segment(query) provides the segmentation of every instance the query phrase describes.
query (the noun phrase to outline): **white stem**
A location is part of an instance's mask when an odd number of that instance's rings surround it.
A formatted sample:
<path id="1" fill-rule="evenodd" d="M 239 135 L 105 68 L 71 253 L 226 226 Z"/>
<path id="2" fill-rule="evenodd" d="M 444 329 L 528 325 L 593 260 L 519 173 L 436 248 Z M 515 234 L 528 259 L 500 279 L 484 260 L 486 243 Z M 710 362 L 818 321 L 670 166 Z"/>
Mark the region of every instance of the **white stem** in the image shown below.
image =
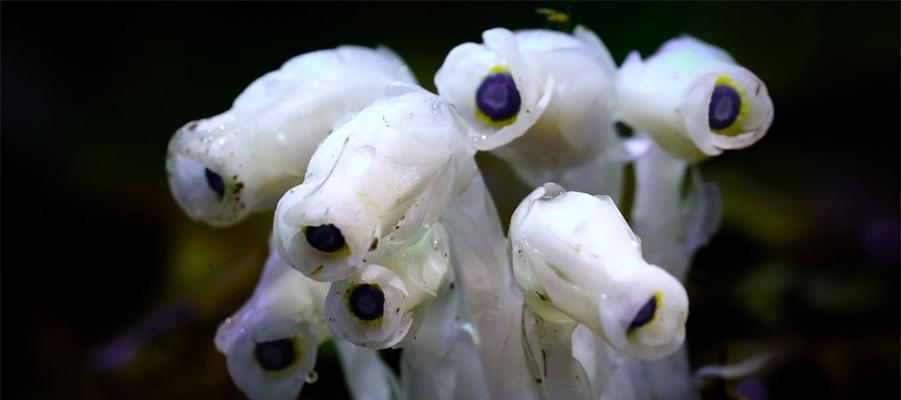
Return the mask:
<path id="1" fill-rule="evenodd" d="M 480 174 L 476 173 L 471 182 L 453 199 L 443 215 L 442 220 L 450 233 L 452 253 L 451 258 L 459 289 L 462 293 L 466 317 L 470 318 L 477 333 L 477 343 L 480 350 L 481 364 L 490 387 L 490 398 L 533 399 L 537 397 L 537 388 L 528 373 L 523 348 L 521 325 L 522 296 L 513 282 L 508 243 L 504 236 L 494 204 Z"/>
<path id="2" fill-rule="evenodd" d="M 404 400 L 396 376 L 381 359 L 377 351 L 357 346 L 342 340 L 335 340 L 344 373 L 345 379 L 354 400 Z"/>
<path id="3" fill-rule="evenodd" d="M 592 393 L 589 379 L 579 360 L 573 356 L 573 333 L 578 324 L 573 321 L 566 323 L 556 323 L 544 320 L 526 307 L 523 311 L 523 328 L 525 339 L 525 348 L 533 379 L 539 384 L 541 399 L 590 399 Z"/>

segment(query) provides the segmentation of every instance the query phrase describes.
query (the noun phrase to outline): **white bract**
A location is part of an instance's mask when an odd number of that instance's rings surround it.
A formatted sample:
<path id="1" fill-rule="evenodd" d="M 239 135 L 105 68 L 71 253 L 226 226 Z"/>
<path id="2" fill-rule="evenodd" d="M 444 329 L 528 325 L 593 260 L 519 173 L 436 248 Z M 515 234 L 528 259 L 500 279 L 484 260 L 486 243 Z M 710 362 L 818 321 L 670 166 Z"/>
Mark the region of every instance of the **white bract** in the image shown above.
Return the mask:
<path id="1" fill-rule="evenodd" d="M 272 251 L 266 262 L 260 281 L 252 296 L 242 308 L 220 326 L 215 341 L 217 348 L 226 355 L 229 373 L 236 384 L 249 398 L 256 400 L 295 399 L 303 386 L 307 375 L 314 367 L 318 346 L 329 337 L 322 315 L 327 285 L 306 278 L 283 262 L 276 252 Z"/>
<path id="2" fill-rule="evenodd" d="M 526 304 L 547 321 L 563 323 L 570 318 L 586 326 L 609 342 L 615 349 L 640 358 L 653 359 L 665 356 L 676 350 L 684 339 L 684 326 L 688 313 L 688 301 L 686 291 L 677 280 L 660 268 L 649 264 L 642 258 L 639 240 L 633 233 L 609 196 L 593 196 L 578 192 L 567 192 L 555 184 L 547 184 L 532 192 L 515 211 L 511 222 L 510 233 L 514 254 L 513 264 L 516 281 L 524 294 Z"/>
<path id="3" fill-rule="evenodd" d="M 274 222 L 276 242 L 280 252 L 294 267 L 313 279 L 323 281 L 348 279 L 355 268 L 360 268 L 367 262 L 367 254 L 380 246 L 407 240 L 438 219 L 450 199 L 458 180 L 457 159 L 473 157 L 463 139 L 465 134 L 453 108 L 433 94 L 411 88 L 401 94 L 381 100 L 366 108 L 329 136 L 320 146 L 312 158 L 303 184 L 288 191 L 278 204 Z"/>
<path id="4" fill-rule="evenodd" d="M 631 52 L 620 68 L 617 88 L 621 118 L 629 124 L 651 135 L 658 144 L 672 154 L 691 162 L 721 154 L 724 150 L 744 148 L 753 144 L 765 135 L 773 119 L 773 105 L 764 83 L 749 70 L 737 64 L 725 51 L 691 37 L 685 36 L 667 41 L 654 55 L 643 61 L 637 52 Z"/>
<path id="5" fill-rule="evenodd" d="M 237 97 L 231 109 L 221 114 L 189 123 L 177 131 L 169 144 L 167 159 L 170 187 L 180 206 L 192 218 L 214 226 L 226 226 L 236 223 L 253 211 L 272 208 L 286 190 L 301 181 L 312 153 L 343 115 L 359 110 L 384 96 L 386 85 L 396 81 L 415 83 L 415 79 L 398 56 L 386 48 L 372 49 L 354 46 L 343 46 L 335 49 L 311 52 L 290 59 L 278 70 L 271 72 L 256 80 Z"/>
<path id="6" fill-rule="evenodd" d="M 371 263 L 355 271 L 350 279 L 332 283 L 327 297 L 325 308 L 328 326 L 335 336 L 360 346 L 379 349 L 395 346 L 409 334 L 417 307 L 424 302 L 435 297 L 448 269 L 448 242 L 446 232 L 440 224 L 435 224 L 416 240 L 409 244 L 385 245 L 371 255 Z"/>

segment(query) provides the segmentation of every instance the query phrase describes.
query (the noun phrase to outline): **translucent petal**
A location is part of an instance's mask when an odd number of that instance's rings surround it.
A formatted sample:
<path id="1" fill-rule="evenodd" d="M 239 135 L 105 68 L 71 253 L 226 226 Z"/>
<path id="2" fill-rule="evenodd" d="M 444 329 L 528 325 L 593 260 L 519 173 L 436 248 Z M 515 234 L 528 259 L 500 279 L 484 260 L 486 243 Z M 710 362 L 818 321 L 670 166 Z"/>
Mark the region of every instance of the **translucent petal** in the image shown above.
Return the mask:
<path id="1" fill-rule="evenodd" d="M 376 249 L 381 240 L 404 241 L 420 232 L 421 228 L 435 222 L 460 181 L 457 159 L 472 156 L 466 145 L 464 131 L 451 107 L 436 96 L 423 91 L 412 91 L 382 100 L 366 108 L 331 135 L 312 157 L 305 182 L 287 193 L 279 203 L 275 217 L 275 229 L 279 250 L 294 267 L 313 279 L 324 281 L 346 279 L 355 267 L 362 267 L 369 252 Z M 333 225 L 339 229 L 347 245 L 346 252 L 327 253 L 314 248 L 304 236 L 305 227 L 326 225 Z"/>
<path id="2" fill-rule="evenodd" d="M 669 40 L 654 55 L 643 61 L 637 52 L 630 53 L 620 69 L 617 87 L 622 118 L 631 125 L 650 134 L 658 144 L 674 155 L 691 162 L 720 154 L 727 149 L 738 149 L 750 146 L 765 135 L 773 119 L 773 105 L 764 83 L 750 71 L 736 64 L 726 52 L 696 39 L 687 36 Z M 741 112 L 727 131 L 712 130 L 709 121 L 710 104 L 715 87 L 723 80 L 727 81 L 740 95 Z"/>
<path id="3" fill-rule="evenodd" d="M 415 83 L 415 79 L 400 58 L 389 50 L 382 48 L 376 50 L 352 46 L 343 46 L 336 49 L 311 52 L 292 58 L 278 70 L 269 73 L 253 82 L 236 99 L 231 109 L 219 115 L 189 123 L 177 131 L 169 144 L 167 158 L 170 186 L 176 199 L 189 216 L 214 226 L 226 226 L 236 223 L 255 210 L 271 208 L 286 190 L 301 181 L 309 159 L 316 147 L 329 133 L 341 117 L 364 107 L 383 96 L 386 84 L 396 81 Z M 221 199 L 213 197 L 206 181 L 196 173 L 205 168 L 221 176 L 225 189 Z"/>
<path id="4" fill-rule="evenodd" d="M 559 315 L 544 312 L 549 302 L 563 313 L 602 336 L 616 349 L 640 358 L 660 358 L 674 351 L 684 339 L 684 326 L 688 312 L 688 300 L 685 290 L 677 280 L 658 267 L 647 263 L 642 257 L 640 244 L 609 196 L 593 196 L 578 192 L 567 192 L 553 184 L 546 184 L 529 195 L 515 211 L 511 222 L 510 235 L 515 255 L 513 263 L 518 283 L 524 293 L 543 293 L 547 296 L 526 296 L 529 306 L 543 318 L 558 319 Z M 637 327 L 635 321 L 651 301 L 656 305 Z M 521 279 L 525 275 L 533 278 Z"/>
<path id="5" fill-rule="evenodd" d="M 586 28 L 579 26 L 573 35 L 547 30 L 528 30 L 516 32 L 516 39 L 524 60 L 543 79 L 553 82 L 551 99 L 545 111 L 523 135 L 505 146 L 495 149 L 494 153 L 512 165 L 519 177 L 529 185 L 537 185 L 549 181 L 556 181 L 576 190 L 618 196 L 620 190 L 624 150 L 613 128 L 614 117 L 616 70 L 609 53 L 596 35 Z"/>
<path id="6" fill-rule="evenodd" d="M 490 150 L 506 144 L 520 136 L 541 116 L 550 101 L 552 82 L 539 76 L 538 71 L 526 62 L 517 44 L 517 40 L 513 33 L 505 29 L 497 28 L 483 32 L 484 45 L 465 43 L 452 49 L 435 76 L 435 84 L 440 95 L 452 104 L 461 114 L 469 129 L 473 145 L 480 150 Z M 520 109 L 511 123 L 498 126 L 487 123 L 479 119 L 476 107 L 476 92 L 483 79 L 494 69 L 498 67 L 508 71 L 513 78 L 522 101 Z"/>
<path id="7" fill-rule="evenodd" d="M 242 308 L 220 326 L 215 341 L 218 349 L 226 355 L 229 373 L 238 387 L 251 399 L 295 399 L 302 387 L 307 374 L 315 364 L 318 345 L 329 337 L 321 317 L 325 295 L 326 285 L 307 279 L 284 263 L 274 250 L 267 261 L 259 283 L 252 296 Z M 268 349 L 276 352 L 275 357 L 260 358 L 265 349 L 258 347 L 273 342 L 286 344 Z"/>
<path id="8" fill-rule="evenodd" d="M 391 347 L 402 339 L 409 332 L 413 316 L 413 308 L 425 298 L 417 293 L 411 292 L 401 279 L 389 269 L 370 263 L 362 268 L 348 280 L 333 282 L 327 296 L 325 312 L 328 325 L 334 335 L 356 345 L 376 349 Z M 383 303 L 379 305 L 379 311 L 375 317 L 361 317 L 355 314 L 354 307 L 351 303 L 352 293 L 361 285 L 369 285 L 382 294 Z"/>
<path id="9" fill-rule="evenodd" d="M 374 264 L 368 264 L 354 272 L 350 279 L 333 283 L 326 301 L 326 316 L 329 326 L 335 335 L 357 345 L 376 349 L 395 346 L 410 333 L 416 309 L 421 304 L 436 296 L 440 286 L 445 281 L 448 268 L 448 243 L 447 234 L 440 223 L 436 223 L 417 238 L 407 243 L 387 243 L 371 254 Z M 361 285 L 368 285 L 381 292 L 383 303 L 378 315 L 356 315 L 354 307 L 354 291 Z"/>

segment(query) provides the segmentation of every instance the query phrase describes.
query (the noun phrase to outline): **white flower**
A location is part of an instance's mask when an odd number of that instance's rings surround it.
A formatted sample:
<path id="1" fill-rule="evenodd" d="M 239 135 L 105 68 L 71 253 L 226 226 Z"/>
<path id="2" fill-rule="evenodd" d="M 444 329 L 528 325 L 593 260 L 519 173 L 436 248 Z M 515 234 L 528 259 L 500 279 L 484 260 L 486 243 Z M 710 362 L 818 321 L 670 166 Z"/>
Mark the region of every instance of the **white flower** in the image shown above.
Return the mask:
<path id="1" fill-rule="evenodd" d="M 415 79 L 399 57 L 386 48 L 372 49 L 353 46 L 343 46 L 336 49 L 311 52 L 292 58 L 278 70 L 271 72 L 256 80 L 238 96 L 231 109 L 219 115 L 189 123 L 177 131 L 169 144 L 167 159 L 170 187 L 179 204 L 190 217 L 214 226 L 227 226 L 237 222 L 253 211 L 271 208 L 287 189 L 301 181 L 311 155 L 341 117 L 366 106 L 383 96 L 387 84 L 397 81 L 415 83 Z"/>
<path id="2" fill-rule="evenodd" d="M 566 322 L 568 317 L 587 326 L 618 350 L 637 357 L 652 359 L 662 357 L 676 350 L 684 339 L 684 326 L 688 313 L 688 301 L 686 291 L 679 282 L 660 268 L 649 264 L 642 257 L 639 241 L 608 196 L 593 196 L 578 192 L 567 192 L 555 184 L 547 184 L 532 192 L 515 211 L 511 221 L 510 234 L 514 252 L 514 274 L 528 305 L 541 317 L 552 322 Z"/>
<path id="3" fill-rule="evenodd" d="M 312 157 L 304 183 L 288 191 L 278 205 L 274 220 L 276 242 L 282 255 L 296 268 L 311 278 L 322 281 L 332 281 L 350 278 L 353 269 L 366 264 L 367 253 L 391 242 L 402 242 L 437 220 L 449 200 L 462 173 L 455 159 L 472 157 L 465 145 L 465 135 L 452 108 L 436 96 L 417 89 L 407 89 L 408 92 L 381 100 L 366 108 L 327 138 Z"/>
<path id="4" fill-rule="evenodd" d="M 582 190 L 614 194 L 620 189 L 623 158 L 613 127 L 615 97 L 616 67 L 606 47 L 592 31 L 579 25 L 572 34 L 546 30 L 525 30 L 512 33 L 501 28 L 485 31 L 485 45 L 464 44 L 451 51 L 435 79 L 440 94 L 451 101 L 470 125 L 478 150 L 490 150 L 513 166 L 514 172 L 529 185 L 536 185 L 550 180 L 559 181 Z M 519 104 L 514 100 L 520 97 L 520 104 L 517 116 L 504 119 L 503 107 L 491 104 Z M 521 96 L 510 96 L 504 101 L 492 100 L 504 91 Z M 500 122 L 488 118 L 493 112 L 500 113 Z M 504 60 L 513 60 L 507 72 Z"/>
<path id="5" fill-rule="evenodd" d="M 531 187 L 552 180 L 561 180 L 569 187 L 575 184 L 578 189 L 608 194 L 619 189 L 620 179 L 610 168 L 617 168 L 611 162 L 622 164 L 624 158 L 613 127 L 614 119 L 616 68 L 608 51 L 598 37 L 588 29 L 578 26 L 572 35 L 549 30 L 529 30 L 515 32 L 516 39 L 526 64 L 535 71 L 535 75 L 552 82 L 550 101 L 545 111 L 523 135 L 505 146 L 495 149 L 495 153 L 513 166 L 515 172 Z M 589 173 L 578 176 L 580 168 L 589 169 Z M 604 176 L 611 171 L 610 177 Z"/>
<path id="6" fill-rule="evenodd" d="M 773 105 L 764 83 L 748 69 L 736 64 L 729 53 L 693 38 L 685 36 L 668 41 L 654 55 L 643 61 L 637 52 L 630 53 L 620 69 L 617 88 L 622 119 L 631 125 L 648 133 L 667 151 L 688 161 L 697 161 L 709 156 L 715 156 L 728 149 L 740 149 L 751 145 L 765 135 L 773 119 Z"/>
<path id="7" fill-rule="evenodd" d="M 283 262 L 274 250 L 267 261 L 259 283 L 252 297 L 239 311 L 220 326 L 215 342 L 218 349 L 226 355 L 229 373 L 238 387 L 251 399 L 294 399 L 299 394 L 307 374 L 313 369 L 319 344 L 328 339 L 328 332 L 322 319 L 322 310 L 327 286 L 306 278 Z"/>
<path id="8" fill-rule="evenodd" d="M 411 244 L 385 246 L 372 254 L 373 262 L 360 269 L 348 280 L 334 282 L 330 287 L 325 306 L 327 324 L 335 336 L 360 346 L 379 349 L 397 345 L 410 331 L 416 307 L 425 301 L 435 297 L 448 269 L 448 242 L 446 233 L 440 224 L 435 224 Z"/>
<path id="9" fill-rule="evenodd" d="M 552 82 L 540 74 L 539 70 L 528 65 L 513 33 L 503 28 L 486 30 L 482 35 L 484 44 L 464 43 L 451 50 L 435 77 L 435 84 L 441 96 L 451 102 L 462 115 L 469 128 L 475 148 L 482 150 L 490 150 L 505 144 L 522 135 L 542 114 L 550 101 Z"/>

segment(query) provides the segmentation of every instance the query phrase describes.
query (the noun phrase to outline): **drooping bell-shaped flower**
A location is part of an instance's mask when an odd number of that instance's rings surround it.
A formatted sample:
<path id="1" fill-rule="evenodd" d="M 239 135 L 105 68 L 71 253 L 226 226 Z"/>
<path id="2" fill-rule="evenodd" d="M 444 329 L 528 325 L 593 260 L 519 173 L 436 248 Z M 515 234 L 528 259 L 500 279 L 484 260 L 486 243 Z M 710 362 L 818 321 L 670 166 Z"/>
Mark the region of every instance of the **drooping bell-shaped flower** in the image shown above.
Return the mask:
<path id="1" fill-rule="evenodd" d="M 765 135 L 773 119 L 773 105 L 765 85 L 754 73 L 736 63 L 727 52 L 691 37 L 684 36 L 666 42 L 655 54 L 643 61 L 637 52 L 631 52 L 620 68 L 617 87 L 621 117 L 626 123 L 647 133 L 664 149 L 678 157 L 692 162 L 720 154 L 725 150 L 742 148 L 752 145 Z"/>
<path id="2" fill-rule="evenodd" d="M 318 346 L 329 337 L 322 315 L 327 285 L 306 278 L 282 261 L 274 250 L 267 260 L 259 283 L 252 296 L 242 308 L 220 326 L 215 341 L 217 348 L 226 355 L 229 373 L 237 386 L 251 399 L 295 399 L 300 391 L 307 375 L 315 365 Z"/>
<path id="3" fill-rule="evenodd" d="M 416 240 L 408 244 L 386 245 L 371 255 L 371 263 L 355 271 L 351 278 L 332 283 L 326 301 L 325 309 L 327 324 L 335 336 L 360 346 L 379 349 L 395 346 L 409 334 L 417 307 L 424 302 L 435 297 L 448 269 L 448 242 L 445 230 L 440 223 L 432 226 Z"/>
<path id="4" fill-rule="evenodd" d="M 286 264 L 272 248 L 254 293 L 242 308 L 220 326 L 214 342 L 221 353 L 226 355 L 229 372 L 234 382 L 252 400 L 296 399 L 305 382 L 312 382 L 318 346 L 330 337 L 323 319 L 324 302 L 329 285 L 308 279 Z M 345 379 L 352 393 L 366 393 L 361 398 L 384 400 L 399 398 L 399 386 L 395 375 L 374 350 L 362 348 L 335 338 L 339 354 L 345 363 Z"/>
<path id="5" fill-rule="evenodd" d="M 592 31 L 579 25 L 572 34 L 548 30 L 524 30 L 513 33 L 500 29 L 485 31 L 485 45 L 464 44 L 451 51 L 435 80 L 440 94 L 448 99 L 461 111 L 471 127 L 477 148 L 491 150 L 510 164 L 522 180 L 532 186 L 551 180 L 558 181 L 581 190 L 611 194 L 619 190 L 624 156 L 613 129 L 615 97 L 616 67 L 606 47 Z M 519 104 L 519 91 L 539 94 L 541 101 L 532 109 L 525 109 L 522 115 L 498 122 L 490 119 L 493 104 Z M 503 68 L 498 59 L 510 59 L 520 63 L 508 73 L 494 71 Z M 540 115 L 533 110 L 539 106 L 544 107 Z M 507 77 L 502 86 L 500 77 Z M 505 45 L 493 45 L 496 41 Z M 496 93 L 511 93 L 503 96 Z"/>
<path id="6" fill-rule="evenodd" d="M 552 94 L 552 82 L 536 68 L 528 64 L 513 32 L 502 28 L 495 28 L 483 32 L 483 44 L 464 43 L 451 50 L 435 77 L 435 84 L 440 95 L 452 104 L 462 115 L 468 126 L 473 145 L 479 150 L 490 150 L 506 144 L 520 136 L 537 121 L 546 108 Z"/>
<path id="7" fill-rule="evenodd" d="M 354 269 L 367 264 L 367 254 L 390 242 L 402 242 L 437 220 L 448 203 L 458 181 L 457 159 L 472 157 L 464 139 L 465 133 L 454 110 L 437 96 L 415 88 L 398 88 L 401 93 L 379 101 L 366 108 L 329 136 L 316 151 L 310 162 L 304 183 L 288 191 L 279 203 L 275 215 L 275 239 L 280 252 L 294 267 L 313 279 L 321 281 L 333 281 L 351 278 Z"/>
<path id="8" fill-rule="evenodd" d="M 510 234 L 514 255 L 513 263 L 516 280 L 524 295 L 526 303 L 540 316 L 550 321 L 563 321 L 565 316 L 587 326 L 618 350 L 639 358 L 654 359 L 668 355 L 680 346 L 684 338 L 684 326 L 688 313 L 688 301 L 686 291 L 678 281 L 659 267 L 649 264 L 642 258 L 640 243 L 609 196 L 593 196 L 578 192 L 567 192 L 555 184 L 546 184 L 532 192 L 515 211 L 511 221 Z"/>
<path id="9" fill-rule="evenodd" d="M 288 61 L 278 70 L 271 72 L 256 80 L 237 97 L 231 109 L 219 115 L 191 122 L 177 131 L 169 144 L 166 163 L 171 190 L 182 209 L 192 218 L 214 226 L 227 226 L 236 223 L 253 211 L 273 207 L 285 191 L 302 180 L 309 160 L 315 149 L 344 115 L 361 109 L 384 96 L 386 84 L 397 81 L 415 83 L 415 79 L 398 56 L 386 48 L 372 49 L 354 46 L 343 46 L 332 50 L 317 51 L 297 56 Z"/>

